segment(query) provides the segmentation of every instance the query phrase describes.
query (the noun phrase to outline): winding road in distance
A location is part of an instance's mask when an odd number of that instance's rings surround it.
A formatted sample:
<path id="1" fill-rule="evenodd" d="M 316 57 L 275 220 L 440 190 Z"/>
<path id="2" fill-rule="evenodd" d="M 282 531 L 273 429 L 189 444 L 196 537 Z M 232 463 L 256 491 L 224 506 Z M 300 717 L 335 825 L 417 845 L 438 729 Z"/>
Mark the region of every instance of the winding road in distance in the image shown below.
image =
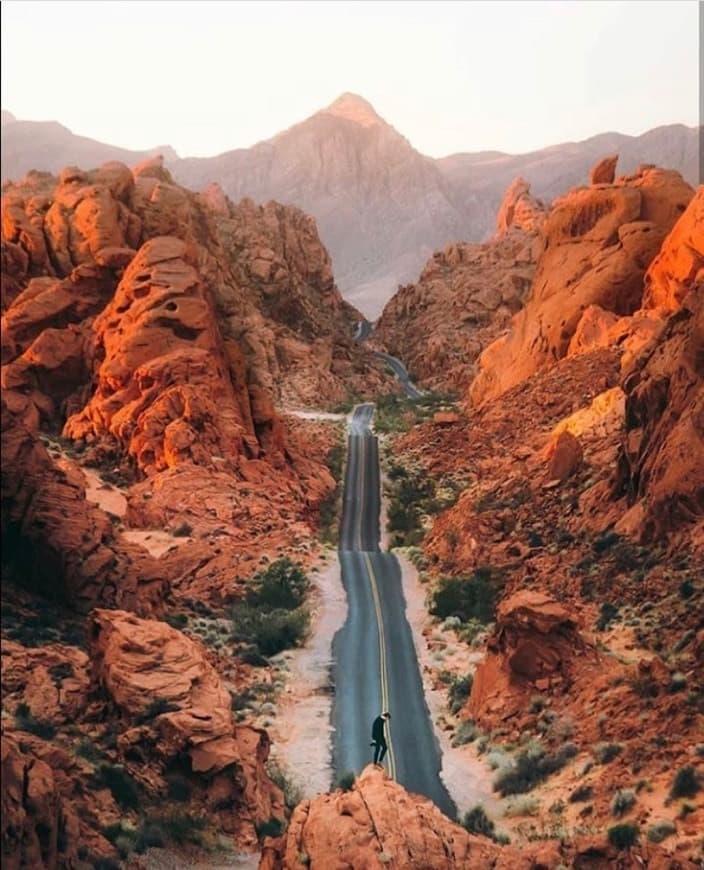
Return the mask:
<path id="1" fill-rule="evenodd" d="M 371 728 L 374 719 L 383 709 L 392 712 L 391 723 L 386 725 L 389 748 L 385 763 L 390 775 L 408 790 L 428 796 L 447 816 L 456 817 L 456 809 L 440 777 L 441 757 L 426 702 L 412 635 L 406 616 L 399 563 L 394 555 L 379 550 L 380 476 L 378 443 L 370 428 L 374 407 L 371 403 L 355 407 L 350 423 L 343 509 L 339 548 L 343 583 L 348 597 L 348 617 L 333 643 L 335 699 L 333 710 L 334 740 L 334 767 L 338 774 L 349 770 L 358 773 L 372 761 Z M 360 331 L 359 340 L 368 337 Z"/>

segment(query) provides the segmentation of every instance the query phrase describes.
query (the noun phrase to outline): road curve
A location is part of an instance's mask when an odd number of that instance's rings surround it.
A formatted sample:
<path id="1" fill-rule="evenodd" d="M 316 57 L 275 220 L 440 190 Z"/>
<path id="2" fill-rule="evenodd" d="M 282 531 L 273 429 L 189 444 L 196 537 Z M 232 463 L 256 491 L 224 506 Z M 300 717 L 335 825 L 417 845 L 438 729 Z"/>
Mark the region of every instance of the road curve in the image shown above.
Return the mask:
<path id="1" fill-rule="evenodd" d="M 423 392 L 414 385 L 405 367 L 401 361 L 387 353 L 378 351 L 374 351 L 374 355 L 386 363 L 400 382 L 408 398 L 413 399 L 418 399 L 423 396 Z M 358 321 L 355 338 L 358 342 L 363 343 L 371 336 L 374 328 L 373 324 L 366 320 Z"/>
<path id="2" fill-rule="evenodd" d="M 356 407 L 350 422 L 347 465 L 339 550 L 343 583 L 348 597 L 348 618 L 333 643 L 335 698 L 332 722 L 335 728 L 334 767 L 338 773 L 350 770 L 358 773 L 372 760 L 371 727 L 373 719 L 385 708 L 393 715 L 387 730 L 389 752 L 385 761 L 390 774 L 407 789 L 428 796 L 447 816 L 456 817 L 456 809 L 440 778 L 441 758 L 426 703 L 411 630 L 406 618 L 400 568 L 397 558 L 379 549 L 380 485 L 378 443 L 370 428 L 374 405 L 366 404 Z"/>

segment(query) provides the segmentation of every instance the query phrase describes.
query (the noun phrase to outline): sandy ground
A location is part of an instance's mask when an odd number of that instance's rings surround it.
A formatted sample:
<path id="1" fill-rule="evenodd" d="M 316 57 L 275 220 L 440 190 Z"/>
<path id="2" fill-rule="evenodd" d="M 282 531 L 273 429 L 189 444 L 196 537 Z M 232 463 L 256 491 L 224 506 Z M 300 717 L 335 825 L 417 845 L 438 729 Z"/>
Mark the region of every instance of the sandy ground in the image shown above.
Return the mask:
<path id="1" fill-rule="evenodd" d="M 303 419 L 314 420 L 345 421 L 349 415 L 330 412 L 317 411 L 298 409 L 284 408 L 280 413 L 293 416 Z"/>
<path id="2" fill-rule="evenodd" d="M 225 852 L 219 853 L 209 853 L 201 851 L 196 851 L 190 856 L 182 849 L 148 849 L 144 854 L 128 861 L 122 866 L 127 870 L 185 870 L 229 870 L 257 870 L 260 859 L 260 853 Z"/>
<path id="3" fill-rule="evenodd" d="M 330 790 L 333 777 L 332 762 L 332 737 L 331 713 L 333 700 L 331 685 L 332 643 L 335 634 L 343 625 L 347 615 L 347 601 L 341 579 L 340 565 L 336 552 L 330 551 L 319 574 L 315 576 L 316 589 L 312 619 L 312 630 L 308 645 L 287 655 L 289 668 L 286 691 L 281 699 L 276 718 L 269 730 L 273 741 L 272 756 L 304 797 L 311 797 Z"/>

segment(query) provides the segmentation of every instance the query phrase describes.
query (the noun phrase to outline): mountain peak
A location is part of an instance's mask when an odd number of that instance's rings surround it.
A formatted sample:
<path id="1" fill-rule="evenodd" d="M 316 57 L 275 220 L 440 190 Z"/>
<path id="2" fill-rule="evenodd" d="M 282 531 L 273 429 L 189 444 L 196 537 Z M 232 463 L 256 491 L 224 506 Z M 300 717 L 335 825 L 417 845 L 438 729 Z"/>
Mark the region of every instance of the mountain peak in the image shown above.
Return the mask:
<path id="1" fill-rule="evenodd" d="M 323 110 L 323 113 L 334 115 L 366 127 L 384 124 L 383 120 L 376 112 L 371 104 L 362 97 L 354 93 L 346 92 L 339 96 L 333 103 Z"/>

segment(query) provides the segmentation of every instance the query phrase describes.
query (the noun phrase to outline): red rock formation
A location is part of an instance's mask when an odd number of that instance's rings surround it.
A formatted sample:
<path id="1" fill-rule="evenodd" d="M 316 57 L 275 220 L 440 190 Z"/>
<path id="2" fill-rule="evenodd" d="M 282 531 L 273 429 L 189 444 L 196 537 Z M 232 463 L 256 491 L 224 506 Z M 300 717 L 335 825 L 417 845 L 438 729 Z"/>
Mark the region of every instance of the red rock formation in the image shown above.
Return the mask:
<path id="1" fill-rule="evenodd" d="M 638 359 L 624 381 L 626 395 L 625 432 L 619 456 L 616 483 L 616 493 L 624 494 L 633 506 L 624 520 L 624 528 L 633 531 L 646 540 L 651 540 L 686 525 L 702 523 L 704 509 L 704 283 L 696 283 L 677 312 L 671 316 L 656 345 Z"/>
<path id="2" fill-rule="evenodd" d="M 609 185 L 613 184 L 615 177 L 615 171 L 618 160 L 618 155 L 614 155 L 602 159 L 591 169 L 589 179 L 590 185 L 606 184 Z"/>
<path id="3" fill-rule="evenodd" d="M 544 249 L 539 261 L 530 297 L 525 307 L 514 317 L 510 332 L 487 348 L 480 360 L 480 371 L 469 389 L 472 402 L 481 403 L 500 394 L 513 385 L 565 356 L 585 309 L 594 305 L 619 316 L 632 315 L 642 304 L 644 272 L 657 253 L 664 238 L 691 200 L 693 191 L 676 172 L 652 168 L 619 179 L 612 185 L 586 188 L 573 191 L 556 201 L 542 229 Z"/>
<path id="4" fill-rule="evenodd" d="M 85 487 L 80 476 L 69 475 L 54 464 L 35 434 L 20 421 L 2 396 L 2 483 L 4 560 L 19 567 L 19 575 L 27 588 L 64 601 L 79 609 L 86 609 L 96 604 L 119 605 L 138 611 L 149 611 L 163 596 L 164 580 L 156 563 L 141 548 L 116 540 L 111 524 L 106 514 L 85 501 Z"/>
<path id="5" fill-rule="evenodd" d="M 535 266 L 534 236 L 515 229 L 485 244 L 453 244 L 434 254 L 424 268 L 417 283 L 400 288 L 387 305 L 374 333 L 391 353 L 403 359 L 412 373 L 423 385 L 446 390 L 463 390 L 475 371 L 475 361 L 483 349 L 509 324 L 511 316 L 520 309 L 533 277 Z"/>
<path id="6" fill-rule="evenodd" d="M 696 194 L 669 234 L 660 251 L 649 267 L 645 277 L 645 287 L 643 297 L 643 308 L 663 310 L 669 313 L 678 309 L 692 286 L 704 284 L 704 187 L 699 187 Z"/>
<path id="7" fill-rule="evenodd" d="M 189 263 L 186 243 L 171 237 L 157 237 L 143 246 L 128 268 L 111 302 L 93 324 L 96 343 L 94 356 L 102 362 L 97 374 L 97 390 L 84 410 L 67 421 L 65 435 L 91 443 L 106 436 L 121 445 L 144 473 L 151 474 L 187 461 L 202 465 L 212 465 L 211 457 L 218 456 L 232 463 L 247 449 L 254 457 L 260 452 L 247 398 L 236 394 L 215 322 L 214 315 L 195 268 Z"/>
<path id="8" fill-rule="evenodd" d="M 210 811 L 232 803 L 238 805 L 238 813 L 221 812 L 219 821 L 225 831 L 252 845 L 257 842 L 253 825 L 266 821 L 273 815 L 283 818 L 283 796 L 269 779 L 263 766 L 268 756 L 269 742 L 266 732 L 233 722 L 230 696 L 216 671 L 208 662 L 202 647 L 165 623 L 142 619 L 123 611 L 95 610 L 91 617 L 91 657 L 94 679 L 105 691 L 129 727 L 119 736 L 118 747 L 136 778 L 152 790 L 165 787 L 160 775 L 185 757 L 189 759 L 192 774 L 207 776 L 208 787 L 205 797 Z"/>
<path id="9" fill-rule="evenodd" d="M 269 843 L 262 855 L 260 870 L 293 870 L 303 863 L 314 867 L 395 868 L 412 868 L 431 867 L 435 870 L 447 870 L 492 867 L 501 849 L 487 839 L 471 835 L 445 817 L 429 799 L 408 793 L 379 769 L 369 766 L 362 773 L 350 791 L 338 791 L 303 801 L 293 813 L 286 836 L 278 843 Z"/>
<path id="10" fill-rule="evenodd" d="M 546 218 L 547 210 L 541 201 L 531 196 L 530 191 L 530 185 L 524 179 L 517 177 L 508 188 L 498 211 L 496 226 L 497 234 L 505 233 L 515 228 L 528 233 L 535 233 L 540 230 Z"/>
<path id="11" fill-rule="evenodd" d="M 468 713 L 484 726 L 491 723 L 495 724 L 522 707 L 530 692 L 552 690 L 567 691 L 577 669 L 582 668 L 584 663 L 575 659 L 596 656 L 581 637 L 575 619 L 566 608 L 546 594 L 524 590 L 502 600 L 497 609 L 496 628 L 487 645 L 487 653 L 477 669 L 468 705 Z"/>

